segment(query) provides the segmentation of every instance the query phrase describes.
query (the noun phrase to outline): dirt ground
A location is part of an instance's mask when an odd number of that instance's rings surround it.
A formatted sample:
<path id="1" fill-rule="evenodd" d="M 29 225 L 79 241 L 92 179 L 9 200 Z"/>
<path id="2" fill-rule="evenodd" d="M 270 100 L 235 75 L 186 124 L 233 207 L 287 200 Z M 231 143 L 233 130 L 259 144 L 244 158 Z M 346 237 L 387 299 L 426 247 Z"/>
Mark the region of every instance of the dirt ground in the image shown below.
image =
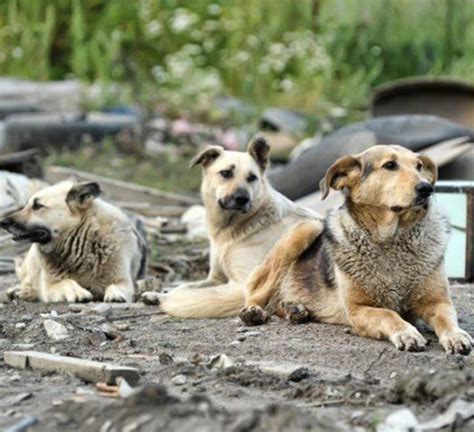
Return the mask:
<path id="1" fill-rule="evenodd" d="M 357 337 L 346 327 L 313 323 L 294 326 L 275 318 L 263 327 L 244 328 L 238 319 L 202 320 L 179 320 L 162 315 L 157 307 L 138 305 L 117 305 L 107 312 L 94 311 L 96 304 L 80 305 L 0 302 L 0 352 L 11 350 L 35 350 L 136 367 L 140 370 L 142 390 L 127 399 L 105 397 L 94 386 L 71 376 L 13 369 L 0 360 L 0 430 L 23 420 L 36 424 L 31 430 L 48 431 L 79 430 L 83 431 L 196 430 L 269 431 L 328 430 L 332 431 L 375 430 L 388 414 L 405 406 L 409 407 L 421 423 L 434 418 L 457 399 L 474 402 L 474 354 L 466 357 L 447 355 L 442 351 L 433 334 L 422 328 L 430 342 L 427 351 L 419 353 L 400 352 L 388 343 Z M 453 297 L 464 329 L 474 335 L 474 286 L 452 286 Z M 49 315 L 68 328 L 68 338 L 53 342 L 46 334 L 43 323 Z M 462 421 L 458 419 L 455 430 L 474 430 L 474 420 Z M 12 275 L 0 280 L 2 290 L 17 283 Z M 290 375 L 280 371 L 282 367 L 295 369 Z M 228 357 L 213 358 L 222 353 Z"/>

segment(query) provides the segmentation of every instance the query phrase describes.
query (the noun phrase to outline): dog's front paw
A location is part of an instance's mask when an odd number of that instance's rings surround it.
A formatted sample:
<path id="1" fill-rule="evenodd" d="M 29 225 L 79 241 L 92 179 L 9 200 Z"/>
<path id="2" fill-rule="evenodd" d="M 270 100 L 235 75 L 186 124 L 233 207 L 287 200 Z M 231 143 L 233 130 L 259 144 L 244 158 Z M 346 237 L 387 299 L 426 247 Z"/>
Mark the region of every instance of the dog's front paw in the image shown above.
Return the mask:
<path id="1" fill-rule="evenodd" d="M 117 285 L 111 285 L 107 287 L 104 296 L 104 302 L 119 302 L 117 303 L 131 302 L 133 295 L 128 288 L 123 286 Z"/>
<path id="2" fill-rule="evenodd" d="M 93 297 L 92 293 L 85 289 L 74 283 L 69 283 L 65 283 L 58 286 L 51 287 L 48 291 L 47 294 L 43 299 L 43 301 L 48 302 L 59 302 L 80 303 L 92 301 Z"/>
<path id="3" fill-rule="evenodd" d="M 147 305 L 159 305 L 160 303 L 160 294 L 156 292 L 152 291 L 148 291 L 141 294 L 140 298 L 143 303 Z"/>
<path id="4" fill-rule="evenodd" d="M 446 332 L 441 335 L 439 340 L 446 352 L 453 354 L 457 354 L 468 355 L 471 351 L 473 343 L 473 339 L 468 333 L 461 329 L 457 329 L 453 331 Z"/>
<path id="5" fill-rule="evenodd" d="M 410 326 L 402 330 L 392 334 L 389 339 L 394 344 L 396 348 L 400 350 L 413 351 L 424 351 L 426 348 L 426 340 L 419 332 L 415 327 Z"/>
<path id="6" fill-rule="evenodd" d="M 240 319 L 244 322 L 245 325 L 250 326 L 254 326 L 264 324 L 268 320 L 270 316 L 265 310 L 258 306 L 252 306 L 247 308 L 247 307 L 242 308 L 239 314 Z"/>
<path id="7" fill-rule="evenodd" d="M 37 300 L 37 293 L 32 291 L 23 289 L 21 286 L 16 286 L 11 288 L 10 288 L 6 291 L 6 295 L 8 299 L 12 301 L 14 300 L 33 301 Z"/>

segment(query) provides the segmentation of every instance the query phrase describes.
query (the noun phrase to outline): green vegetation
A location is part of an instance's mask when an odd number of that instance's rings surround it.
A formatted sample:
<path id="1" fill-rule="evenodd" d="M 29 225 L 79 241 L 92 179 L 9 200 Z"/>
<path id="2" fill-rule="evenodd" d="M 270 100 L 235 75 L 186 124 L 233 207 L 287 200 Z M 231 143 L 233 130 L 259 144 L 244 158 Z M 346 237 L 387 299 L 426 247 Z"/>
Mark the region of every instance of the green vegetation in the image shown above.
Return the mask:
<path id="1" fill-rule="evenodd" d="M 365 108 L 369 91 L 374 85 L 405 76 L 432 74 L 474 79 L 474 2 L 470 0 L 201 0 L 2 0 L 0 4 L 0 74 L 46 80 L 75 77 L 92 82 L 124 84 L 123 99 L 153 105 L 158 101 L 176 107 L 203 107 L 217 94 L 233 95 L 260 105 L 281 105 L 315 113 L 337 105 L 356 111 Z"/>
<path id="2" fill-rule="evenodd" d="M 165 154 L 151 158 L 118 151 L 117 147 L 110 141 L 106 140 L 99 144 L 82 146 L 79 150 L 70 151 L 52 152 L 48 157 L 44 165 L 52 164 L 69 167 L 96 174 L 158 188 L 165 191 L 185 193 L 194 193 L 199 190 L 201 175 L 199 169 L 189 169 L 190 154 L 177 157 Z"/>

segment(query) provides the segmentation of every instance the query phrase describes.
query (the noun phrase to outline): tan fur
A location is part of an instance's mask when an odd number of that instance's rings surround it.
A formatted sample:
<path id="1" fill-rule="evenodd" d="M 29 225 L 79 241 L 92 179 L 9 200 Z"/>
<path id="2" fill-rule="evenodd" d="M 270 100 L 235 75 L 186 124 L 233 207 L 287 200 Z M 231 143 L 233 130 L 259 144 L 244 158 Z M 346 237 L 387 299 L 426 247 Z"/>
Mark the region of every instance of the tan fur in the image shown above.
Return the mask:
<path id="1" fill-rule="evenodd" d="M 93 299 L 108 301 L 132 301 L 136 280 L 143 269 L 146 256 L 145 239 L 136 227 L 120 209 L 98 198 L 101 188 L 95 183 L 76 183 L 69 180 L 42 190 L 33 195 L 23 209 L 2 220 L 2 226 L 16 236 L 26 236 L 23 240 L 33 242 L 24 260 L 16 264 L 16 272 L 21 284 L 20 288 L 12 291 L 11 295 L 27 300 L 40 300 L 44 302 L 74 301 L 87 301 Z M 30 236 L 39 230 L 46 236 L 47 240 L 35 239 Z"/>
<path id="2" fill-rule="evenodd" d="M 244 304 L 244 290 L 247 279 L 252 272 L 265 258 L 277 241 L 287 233 L 292 226 L 301 221 L 312 220 L 322 231 L 322 223 L 317 221 L 318 215 L 308 210 L 299 207 L 271 188 L 265 176 L 265 171 L 268 165 L 269 146 L 263 138 L 256 138 L 249 145 L 248 152 L 226 151 L 219 147 L 208 147 L 192 160 L 191 165 L 201 164 L 203 169 L 203 177 L 201 193 L 206 210 L 207 223 L 210 240 L 210 271 L 207 280 L 185 284 L 167 294 L 148 292 L 143 295 L 144 302 L 153 303 L 160 302 L 163 310 L 174 316 L 194 318 L 236 316 Z M 222 208 L 222 203 L 232 202 L 232 196 L 240 191 L 249 197 L 251 205 L 247 211 L 241 211 Z M 231 178 L 223 178 L 222 171 L 232 171 Z"/>
<path id="3" fill-rule="evenodd" d="M 278 302 L 283 302 L 277 313 L 297 322 L 304 317 L 330 323 L 348 324 L 361 336 L 389 340 L 399 349 L 420 350 L 425 348 L 426 340 L 407 319 L 421 318 L 433 327 L 443 347 L 448 352 L 466 354 L 471 350 L 472 338 L 458 326 L 455 310 L 450 299 L 448 283 L 443 268 L 443 259 L 450 232 L 449 221 L 431 204 L 429 196 L 421 196 L 420 187 L 436 182 L 437 170 L 431 160 L 398 146 L 375 146 L 360 154 L 341 158 L 328 171 L 321 183 L 322 196 L 326 196 L 330 187 L 344 191 L 347 200 L 341 208 L 332 210 L 327 216 L 323 233 L 319 235 L 314 231 L 315 239 L 309 247 L 301 238 L 308 234 L 301 226 L 294 229 L 281 243 L 281 253 L 268 258 L 253 274 L 261 276 L 252 279 L 247 288 L 253 315 L 248 313 L 240 316 L 248 324 L 262 323 Z M 299 244 L 302 250 L 299 254 L 295 249 Z"/>

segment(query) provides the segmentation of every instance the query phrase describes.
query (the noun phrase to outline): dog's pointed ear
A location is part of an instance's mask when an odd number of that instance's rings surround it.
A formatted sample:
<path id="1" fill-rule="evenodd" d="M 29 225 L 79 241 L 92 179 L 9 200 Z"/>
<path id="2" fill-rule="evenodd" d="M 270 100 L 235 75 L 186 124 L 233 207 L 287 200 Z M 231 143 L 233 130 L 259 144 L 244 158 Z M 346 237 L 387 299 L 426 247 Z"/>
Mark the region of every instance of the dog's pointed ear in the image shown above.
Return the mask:
<path id="1" fill-rule="evenodd" d="M 263 136 L 259 135 L 254 137 L 249 144 L 247 149 L 248 153 L 252 156 L 259 166 L 262 172 L 266 170 L 269 164 L 269 160 L 270 146 L 267 141 Z"/>
<path id="2" fill-rule="evenodd" d="M 428 156 L 422 155 L 418 155 L 418 158 L 421 162 L 423 164 L 422 171 L 425 175 L 428 181 L 432 184 L 433 184 L 437 181 L 438 175 L 438 170 L 436 165 Z"/>
<path id="3" fill-rule="evenodd" d="M 101 195 L 102 191 L 99 184 L 96 182 L 82 182 L 76 184 L 71 188 L 66 197 L 66 202 L 72 207 L 79 209 L 85 209 L 90 206 L 90 205 L 94 199 Z"/>
<path id="4" fill-rule="evenodd" d="M 320 182 L 320 189 L 322 193 L 321 199 L 323 200 L 328 196 L 330 188 L 338 190 L 351 186 L 356 177 L 360 176 L 361 172 L 362 164 L 356 157 L 350 156 L 346 156 L 337 160 L 327 171 L 324 178 Z"/>
<path id="5" fill-rule="evenodd" d="M 223 152 L 223 148 L 218 146 L 208 146 L 194 157 L 190 162 L 189 168 L 192 168 L 197 165 L 202 165 L 202 167 L 206 168 L 220 156 Z"/>

